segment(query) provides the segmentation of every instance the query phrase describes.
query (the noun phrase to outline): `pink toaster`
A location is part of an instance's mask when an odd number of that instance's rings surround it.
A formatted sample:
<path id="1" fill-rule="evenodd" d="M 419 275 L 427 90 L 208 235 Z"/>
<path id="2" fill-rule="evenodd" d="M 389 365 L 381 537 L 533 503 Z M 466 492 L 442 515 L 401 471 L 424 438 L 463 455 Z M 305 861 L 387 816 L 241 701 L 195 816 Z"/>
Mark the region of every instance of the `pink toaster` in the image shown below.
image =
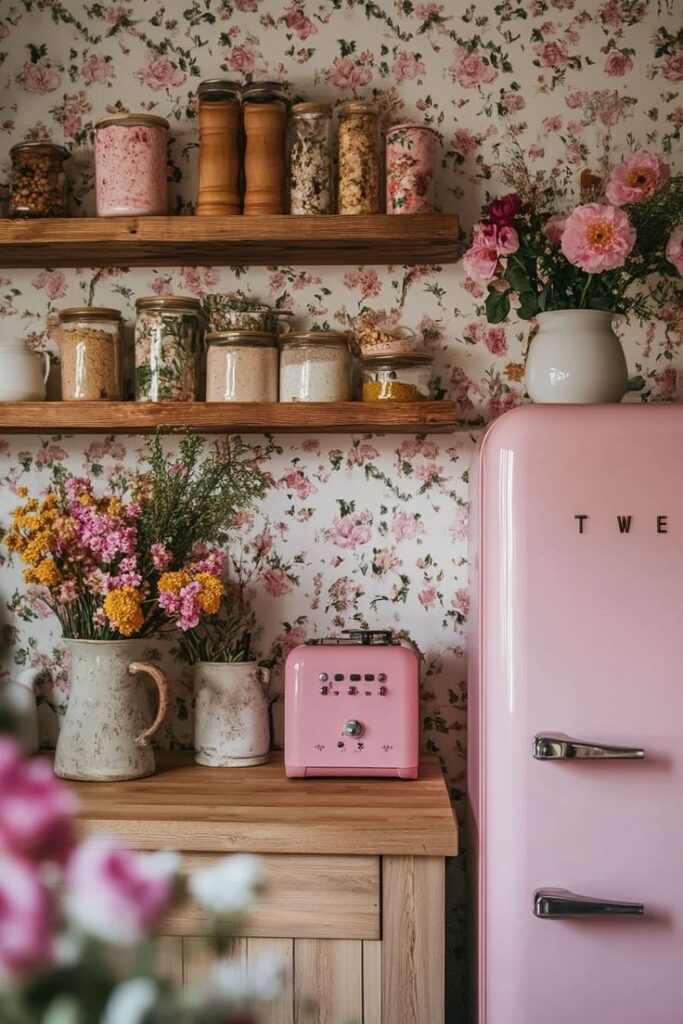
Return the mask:
<path id="1" fill-rule="evenodd" d="M 391 631 L 347 630 L 348 637 L 313 640 L 292 649 L 287 658 L 285 668 L 285 767 L 287 776 L 386 776 L 414 779 L 418 776 L 419 744 L 419 661 L 414 649 L 392 639 Z"/>

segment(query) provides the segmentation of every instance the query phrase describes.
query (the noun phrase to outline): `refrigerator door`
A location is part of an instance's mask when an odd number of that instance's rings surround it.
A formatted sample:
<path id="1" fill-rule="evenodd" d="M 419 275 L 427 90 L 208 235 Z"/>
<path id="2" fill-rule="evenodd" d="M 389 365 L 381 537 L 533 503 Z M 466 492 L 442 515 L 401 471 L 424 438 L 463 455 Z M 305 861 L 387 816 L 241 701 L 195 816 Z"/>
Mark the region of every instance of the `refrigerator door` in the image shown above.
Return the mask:
<path id="1" fill-rule="evenodd" d="M 489 431 L 483 443 L 478 472 L 478 583 L 479 631 L 472 692 L 472 779 L 479 862 L 479 1024 L 679 1024 L 683 1015 L 683 408 L 658 406 L 534 406 L 505 415 Z"/>

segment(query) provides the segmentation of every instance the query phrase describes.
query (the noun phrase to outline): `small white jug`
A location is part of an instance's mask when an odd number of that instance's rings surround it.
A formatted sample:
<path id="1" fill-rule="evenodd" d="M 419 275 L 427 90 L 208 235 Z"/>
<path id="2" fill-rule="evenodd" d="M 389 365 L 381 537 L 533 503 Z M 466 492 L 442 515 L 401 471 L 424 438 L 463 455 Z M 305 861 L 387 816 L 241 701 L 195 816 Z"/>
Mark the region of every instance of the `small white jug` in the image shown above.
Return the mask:
<path id="1" fill-rule="evenodd" d="M 215 767 L 246 767 L 267 763 L 269 756 L 270 737 L 267 699 L 263 690 L 269 679 L 268 669 L 261 668 L 254 662 L 230 663 L 216 663 L 200 662 L 195 665 L 194 676 L 195 698 L 195 720 L 194 735 L 195 761 L 200 764 Z"/>
<path id="2" fill-rule="evenodd" d="M 26 669 L 19 674 L 16 681 L 10 680 L 0 681 L 0 703 L 7 711 L 13 720 L 17 730 L 17 737 L 26 755 L 34 754 L 39 748 L 38 718 L 34 684 L 41 671 L 40 669 Z"/>
<path id="3" fill-rule="evenodd" d="M 43 401 L 46 397 L 46 385 L 50 370 L 50 358 L 47 352 L 35 352 L 29 349 L 22 339 L 10 339 L 0 342 L 0 402 Z"/>

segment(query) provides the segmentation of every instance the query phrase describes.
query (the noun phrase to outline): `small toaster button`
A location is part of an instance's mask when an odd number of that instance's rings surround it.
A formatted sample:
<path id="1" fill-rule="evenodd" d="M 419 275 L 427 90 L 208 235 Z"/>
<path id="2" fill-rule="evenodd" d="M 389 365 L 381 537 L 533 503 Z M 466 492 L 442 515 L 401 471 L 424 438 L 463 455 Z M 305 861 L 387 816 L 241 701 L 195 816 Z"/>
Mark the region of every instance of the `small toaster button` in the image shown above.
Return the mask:
<path id="1" fill-rule="evenodd" d="M 382 696 L 386 695 L 387 689 L 386 687 L 382 685 L 378 689 L 378 693 L 381 697 Z"/>
<path id="2" fill-rule="evenodd" d="M 337 742 L 337 747 L 339 748 L 343 748 L 344 746 L 344 742 L 340 740 L 340 741 Z"/>
<path id="3" fill-rule="evenodd" d="M 334 675 L 334 680 L 339 682 L 344 680 L 344 675 L 340 673 L 338 673 Z"/>
<path id="4" fill-rule="evenodd" d="M 347 694 L 350 695 L 355 695 L 357 692 L 357 688 L 354 686 L 349 686 L 347 690 Z"/>
<path id="5" fill-rule="evenodd" d="M 319 692 L 323 695 L 327 695 L 328 691 L 328 686 L 324 685 L 322 685 Z"/>
<path id="6" fill-rule="evenodd" d="M 349 676 L 349 677 L 352 682 L 356 682 L 361 681 L 362 677 L 359 673 L 354 673 Z"/>
<path id="7" fill-rule="evenodd" d="M 374 681 L 375 677 L 374 674 L 366 674 L 364 675 L 364 679 L 367 683 L 368 682 Z"/>
<path id="8" fill-rule="evenodd" d="M 321 682 L 327 682 L 329 677 L 327 673 L 323 672 L 321 672 L 318 677 Z"/>

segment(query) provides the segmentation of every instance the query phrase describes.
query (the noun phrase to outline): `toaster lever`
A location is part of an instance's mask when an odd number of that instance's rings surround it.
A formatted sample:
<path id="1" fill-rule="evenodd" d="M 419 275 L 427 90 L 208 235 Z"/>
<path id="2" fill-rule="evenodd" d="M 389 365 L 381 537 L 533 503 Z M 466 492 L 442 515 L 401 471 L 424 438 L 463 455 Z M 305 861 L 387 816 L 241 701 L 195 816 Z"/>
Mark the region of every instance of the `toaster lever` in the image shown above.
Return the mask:
<path id="1" fill-rule="evenodd" d="M 644 749 L 583 742 L 560 735 L 538 734 L 533 741 L 533 757 L 538 760 L 588 760 L 643 759 L 645 755 Z"/>
<path id="2" fill-rule="evenodd" d="M 619 916 L 627 915 L 640 916 L 645 912 L 642 903 L 603 900 L 576 894 L 564 889 L 548 889 L 535 891 L 533 910 L 535 916 L 544 919 L 558 919 L 582 917 Z"/>
<path id="3" fill-rule="evenodd" d="M 393 643 L 393 634 L 391 630 L 346 629 L 341 632 L 349 637 L 349 638 L 363 645 L 382 644 L 389 645 Z"/>

